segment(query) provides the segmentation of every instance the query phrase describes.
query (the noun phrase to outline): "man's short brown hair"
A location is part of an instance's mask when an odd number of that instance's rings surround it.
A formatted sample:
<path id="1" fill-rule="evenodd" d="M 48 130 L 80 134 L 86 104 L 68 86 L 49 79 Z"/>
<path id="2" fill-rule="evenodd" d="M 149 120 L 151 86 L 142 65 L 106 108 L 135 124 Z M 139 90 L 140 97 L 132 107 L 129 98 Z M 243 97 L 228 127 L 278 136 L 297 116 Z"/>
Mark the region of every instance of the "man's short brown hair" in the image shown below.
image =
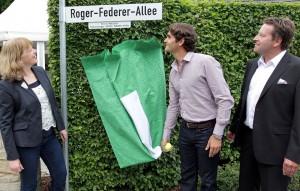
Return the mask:
<path id="1" fill-rule="evenodd" d="M 280 38 L 278 37 L 282 38 L 281 47 L 282 50 L 287 50 L 290 45 L 292 41 L 292 39 L 295 33 L 295 26 L 294 22 L 287 18 L 281 18 L 269 17 L 271 18 L 267 18 L 264 20 L 264 24 L 271 25 L 272 25 L 274 29 L 272 35 L 273 36 L 273 40 Z"/>
<path id="2" fill-rule="evenodd" d="M 187 52 L 190 51 L 195 51 L 196 43 L 197 36 L 195 30 L 192 25 L 185 23 L 174 23 L 169 26 L 169 32 L 175 37 L 176 41 L 178 41 L 182 39 L 184 39 L 184 43 L 183 46 Z"/>

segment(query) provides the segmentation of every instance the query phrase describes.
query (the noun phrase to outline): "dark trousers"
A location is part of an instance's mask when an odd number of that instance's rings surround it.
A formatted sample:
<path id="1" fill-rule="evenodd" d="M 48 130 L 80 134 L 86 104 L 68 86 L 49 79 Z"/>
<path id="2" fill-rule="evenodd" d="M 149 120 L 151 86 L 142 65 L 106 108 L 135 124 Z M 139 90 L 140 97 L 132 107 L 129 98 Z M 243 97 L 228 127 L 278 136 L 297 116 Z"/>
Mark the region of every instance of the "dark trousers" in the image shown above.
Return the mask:
<path id="1" fill-rule="evenodd" d="M 201 181 L 201 191 L 213 191 L 217 190 L 217 186 L 216 181 L 218 164 L 219 158 L 219 153 L 213 157 L 208 157 L 209 151 L 205 150 L 207 144 L 209 139 L 213 132 L 213 127 L 209 128 L 200 128 L 190 129 L 186 127 L 185 123 L 182 123 L 180 130 L 179 145 L 179 149 L 181 160 L 181 191 L 197 191 L 198 174 L 200 175 Z"/>
<path id="2" fill-rule="evenodd" d="M 257 162 L 254 154 L 253 147 L 252 130 L 246 129 L 242 139 L 240 158 L 240 168 L 239 187 L 239 191 L 260 191 L 258 190 L 265 191 L 287 191 L 288 185 L 290 181 L 290 177 L 283 175 L 282 169 L 282 165 L 278 166 L 274 165 L 270 165 L 264 164 Z"/>
<path id="3" fill-rule="evenodd" d="M 41 145 L 37 147 L 17 147 L 20 157 L 20 161 L 24 168 L 20 173 L 21 183 L 21 191 L 36 191 L 37 183 L 37 177 L 38 167 L 40 156 L 48 168 L 52 179 L 51 184 L 51 191 L 64 191 L 65 187 L 66 178 L 67 174 L 66 167 L 61 146 L 58 140 L 55 135 L 53 130 L 50 132 L 44 131 L 43 140 Z"/>

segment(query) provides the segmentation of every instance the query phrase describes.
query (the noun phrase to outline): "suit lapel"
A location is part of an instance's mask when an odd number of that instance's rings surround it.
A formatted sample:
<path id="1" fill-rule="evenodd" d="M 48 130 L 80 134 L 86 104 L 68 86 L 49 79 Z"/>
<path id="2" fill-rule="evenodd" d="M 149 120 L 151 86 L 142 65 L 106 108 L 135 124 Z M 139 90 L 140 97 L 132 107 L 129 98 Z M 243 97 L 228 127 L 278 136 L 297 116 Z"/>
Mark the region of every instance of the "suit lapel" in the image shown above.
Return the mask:
<path id="1" fill-rule="evenodd" d="M 42 72 L 35 67 L 32 68 L 32 69 L 40 83 L 46 92 L 49 97 L 49 92 L 48 77 L 44 74 L 46 73 Z"/>
<path id="2" fill-rule="evenodd" d="M 43 87 L 49 97 L 49 89 L 48 80 L 47 76 L 36 68 L 34 67 L 32 67 L 32 69 L 37 78 Z M 25 81 L 26 80 L 24 80 L 16 82 L 16 85 L 20 86 L 20 87 L 35 98 L 38 99 L 38 98 L 31 88 L 28 85 Z"/>
<path id="3" fill-rule="evenodd" d="M 28 85 L 25 81 L 26 80 L 22 80 L 17 82 L 16 81 L 16 85 L 20 86 L 24 91 L 28 93 L 35 98 L 38 99 L 36 95 L 33 91 Z"/>
<path id="4" fill-rule="evenodd" d="M 266 93 L 271 86 L 272 84 L 277 83 L 277 81 L 281 74 L 288 68 L 290 60 L 290 54 L 287 52 L 283 57 L 271 75 L 263 89 L 259 99 Z"/>

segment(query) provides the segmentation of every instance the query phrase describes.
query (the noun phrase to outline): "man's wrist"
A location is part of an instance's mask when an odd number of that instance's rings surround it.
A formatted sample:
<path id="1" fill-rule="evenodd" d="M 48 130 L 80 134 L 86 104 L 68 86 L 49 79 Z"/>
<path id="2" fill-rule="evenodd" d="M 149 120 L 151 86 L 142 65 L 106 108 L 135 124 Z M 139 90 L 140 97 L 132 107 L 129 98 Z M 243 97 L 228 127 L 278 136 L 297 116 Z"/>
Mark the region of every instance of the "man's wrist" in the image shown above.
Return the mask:
<path id="1" fill-rule="evenodd" d="M 220 140 L 222 140 L 223 136 L 222 134 L 217 134 L 213 133 L 213 136 L 216 138 Z"/>

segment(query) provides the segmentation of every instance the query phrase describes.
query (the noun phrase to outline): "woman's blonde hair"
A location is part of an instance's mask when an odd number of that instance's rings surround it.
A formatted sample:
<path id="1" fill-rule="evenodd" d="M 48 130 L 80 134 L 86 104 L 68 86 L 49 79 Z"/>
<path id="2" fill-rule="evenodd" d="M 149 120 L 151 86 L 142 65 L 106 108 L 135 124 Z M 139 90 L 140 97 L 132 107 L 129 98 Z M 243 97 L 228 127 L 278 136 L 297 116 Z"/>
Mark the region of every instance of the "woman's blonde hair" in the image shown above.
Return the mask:
<path id="1" fill-rule="evenodd" d="M 0 55 L 0 73 L 1 79 L 12 81 L 18 81 L 22 79 L 23 79 L 21 57 L 24 52 L 29 50 L 32 46 L 32 42 L 26 38 L 20 37 L 18 38 L 12 39 L 7 41 L 3 46 Z"/>

